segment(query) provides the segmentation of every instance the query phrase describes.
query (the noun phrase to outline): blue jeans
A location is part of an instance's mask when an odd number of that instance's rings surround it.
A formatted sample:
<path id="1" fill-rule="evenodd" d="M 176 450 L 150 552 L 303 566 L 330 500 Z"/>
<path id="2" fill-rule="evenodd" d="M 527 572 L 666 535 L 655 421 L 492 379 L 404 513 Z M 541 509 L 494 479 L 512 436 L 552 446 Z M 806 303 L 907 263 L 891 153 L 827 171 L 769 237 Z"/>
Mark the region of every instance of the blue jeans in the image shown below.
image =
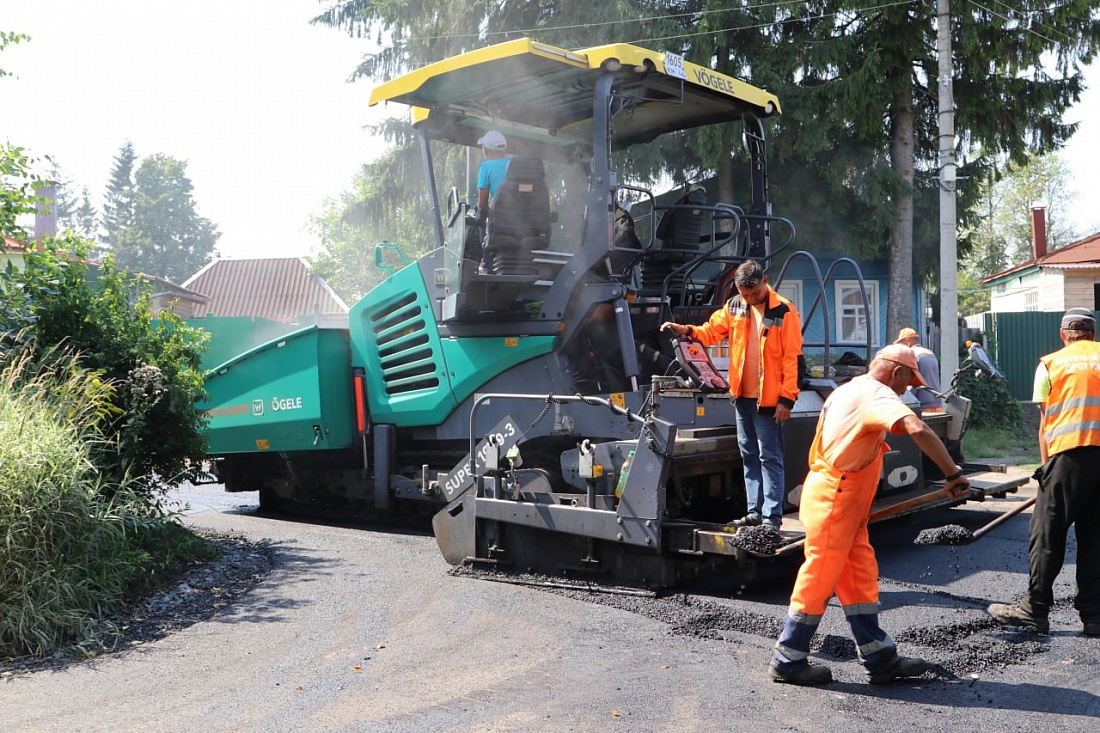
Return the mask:
<path id="1" fill-rule="evenodd" d="M 782 424 L 775 422 L 774 414 L 760 415 L 756 398 L 736 398 L 734 402 L 738 444 L 743 461 L 748 514 L 753 514 L 777 524 L 781 521 L 785 486 Z"/>

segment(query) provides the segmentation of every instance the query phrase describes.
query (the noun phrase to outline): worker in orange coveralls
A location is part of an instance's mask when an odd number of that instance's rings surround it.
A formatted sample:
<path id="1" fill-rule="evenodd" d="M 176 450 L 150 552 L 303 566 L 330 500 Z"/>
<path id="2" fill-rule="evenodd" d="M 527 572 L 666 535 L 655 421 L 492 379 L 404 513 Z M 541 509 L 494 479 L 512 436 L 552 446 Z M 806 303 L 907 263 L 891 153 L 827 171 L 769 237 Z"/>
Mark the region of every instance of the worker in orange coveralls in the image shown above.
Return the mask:
<path id="1" fill-rule="evenodd" d="M 867 523 L 882 471 L 886 432 L 908 435 L 937 464 L 946 478 L 945 488 L 954 496 L 963 496 L 970 484 L 937 436 L 899 397 L 909 386 L 923 386 L 916 354 L 907 345 L 891 344 L 877 353 L 867 372 L 834 390 L 823 406 L 810 454 L 810 470 L 801 493 L 800 518 L 805 528 L 805 559 L 797 575 L 784 628 L 775 646 L 770 671 L 773 681 L 804 685 L 824 684 L 833 680 L 830 668 L 808 663 L 810 643 L 832 596 L 836 595 L 852 631 L 868 682 L 878 684 L 925 673 L 928 664 L 922 659 L 899 656 L 894 642 L 878 625 L 878 565 L 868 537 Z"/>

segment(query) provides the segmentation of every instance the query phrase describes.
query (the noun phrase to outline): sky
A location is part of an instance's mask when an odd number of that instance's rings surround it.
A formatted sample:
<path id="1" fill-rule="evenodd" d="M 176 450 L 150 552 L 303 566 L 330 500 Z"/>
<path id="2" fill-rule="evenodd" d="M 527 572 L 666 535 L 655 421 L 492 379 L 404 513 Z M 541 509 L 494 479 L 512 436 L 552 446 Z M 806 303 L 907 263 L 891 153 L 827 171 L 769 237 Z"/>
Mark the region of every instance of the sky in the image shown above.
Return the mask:
<path id="1" fill-rule="evenodd" d="M 130 140 L 139 159 L 159 152 L 186 161 L 198 214 L 213 221 L 221 233 L 217 251 L 224 257 L 241 258 L 308 255 L 318 245 L 308 223 L 326 199 L 347 190 L 360 166 L 382 151 L 363 126 L 380 119 L 380 113 L 368 107 L 371 80 L 347 81 L 363 55 L 371 50 L 368 40 L 351 38 L 345 31 L 308 23 L 326 7 L 315 0 L 0 0 L 0 30 L 24 33 L 32 38 L 0 52 L 0 67 L 13 75 L 0 79 L 0 138 L 25 148 L 37 157 L 50 155 L 77 196 L 86 185 L 98 207 L 120 146 Z"/>
<path id="2" fill-rule="evenodd" d="M 363 126 L 405 109 L 368 108 L 371 79 L 346 82 L 361 58 L 373 49 L 369 40 L 352 38 L 341 30 L 307 23 L 328 5 L 320 0 L 0 0 L 0 30 L 25 33 L 33 38 L 0 52 L 0 66 L 13 75 L 0 79 L 0 138 L 54 160 L 76 194 L 86 185 L 98 207 L 116 155 L 123 142 L 131 141 L 139 158 L 159 152 L 186 161 L 198 214 L 212 220 L 222 234 L 217 247 L 221 257 L 242 258 L 310 255 L 319 245 L 309 226 L 310 215 L 320 213 L 324 200 L 347 190 L 360 166 L 380 153 L 383 146 Z M 1090 69 L 1091 88 L 1065 118 L 1083 124 L 1063 153 L 1072 170 L 1077 197 L 1069 212 L 1082 235 L 1100 231 L 1100 211 L 1095 194 L 1100 188 L 1100 71 Z"/>

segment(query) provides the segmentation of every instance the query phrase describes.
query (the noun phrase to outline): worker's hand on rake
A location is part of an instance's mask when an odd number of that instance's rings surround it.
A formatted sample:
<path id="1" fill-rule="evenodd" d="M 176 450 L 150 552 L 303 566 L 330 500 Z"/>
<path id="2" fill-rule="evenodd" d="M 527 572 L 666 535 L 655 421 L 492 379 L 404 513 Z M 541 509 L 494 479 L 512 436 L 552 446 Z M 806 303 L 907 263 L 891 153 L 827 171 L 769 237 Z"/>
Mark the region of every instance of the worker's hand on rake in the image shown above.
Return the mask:
<path id="1" fill-rule="evenodd" d="M 960 498 L 968 493 L 970 489 L 970 481 L 964 475 L 957 478 L 946 482 L 944 488 L 953 498 Z"/>

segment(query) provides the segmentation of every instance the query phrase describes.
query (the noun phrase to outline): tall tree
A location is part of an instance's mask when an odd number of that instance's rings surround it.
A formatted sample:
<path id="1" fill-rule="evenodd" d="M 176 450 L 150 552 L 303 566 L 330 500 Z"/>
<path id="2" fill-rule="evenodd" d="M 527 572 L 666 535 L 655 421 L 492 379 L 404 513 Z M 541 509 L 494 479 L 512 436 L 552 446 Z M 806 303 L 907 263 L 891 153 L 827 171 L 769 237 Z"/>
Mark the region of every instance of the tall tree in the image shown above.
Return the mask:
<path id="1" fill-rule="evenodd" d="M 74 212 L 71 227 L 82 237 L 93 242 L 98 241 L 100 228 L 99 221 L 99 214 L 96 207 L 92 204 L 88 187 L 83 186 L 80 201 Z"/>
<path id="2" fill-rule="evenodd" d="M 315 273 L 322 277 L 347 301 L 354 302 L 380 281 L 384 273 L 375 266 L 372 251 L 374 245 L 381 242 L 395 243 L 410 258 L 426 253 L 434 246 L 431 226 L 423 226 L 429 215 L 428 200 L 421 181 L 420 161 L 415 148 L 404 146 L 394 149 L 361 169 L 349 189 L 343 192 L 338 200 L 326 200 L 322 213 L 312 218 L 312 226 L 320 237 L 323 251 L 311 260 Z M 409 182 L 411 195 L 403 186 Z"/>
<path id="3" fill-rule="evenodd" d="M 192 183 L 186 175 L 186 163 L 163 154 L 154 154 L 143 159 L 134 176 L 129 224 L 117 229 L 112 244 L 120 267 L 182 283 L 215 256 L 215 245 L 220 235 L 213 222 L 197 214 L 192 194 Z"/>
<path id="4" fill-rule="evenodd" d="M 778 198 L 800 215 L 800 233 L 829 233 L 831 218 L 848 218 L 843 245 L 865 256 L 886 250 L 891 264 L 888 333 L 911 321 L 913 277 L 934 276 L 937 267 L 938 217 L 938 110 L 934 3 L 900 2 L 886 5 L 866 0 L 813 0 L 809 3 L 755 5 L 744 30 L 726 30 L 728 47 L 751 49 L 734 60 L 733 72 L 746 75 L 780 96 L 786 113 L 774 131 L 772 179 Z M 1090 61 L 1100 41 L 1100 20 L 1094 19 L 1097 0 L 1074 0 L 1063 4 L 994 11 L 974 1 L 953 6 L 954 85 L 957 103 L 956 128 L 965 150 L 975 154 L 963 175 L 978 181 L 997 154 L 1020 160 L 1030 151 L 1047 152 L 1060 146 L 1076 127 L 1062 123 L 1062 114 L 1079 96 L 1083 83 L 1078 64 Z M 960 187 L 959 218 L 966 223 L 977 198 L 974 185 Z M 761 34 L 773 42 L 761 46 Z"/>
<path id="5" fill-rule="evenodd" d="M 132 142 L 127 141 L 120 148 L 111 170 L 104 199 L 105 201 L 102 220 L 106 247 L 110 249 L 116 246 L 119 233 L 131 225 L 134 193 L 133 186 L 133 175 L 136 156 Z"/>
<path id="6" fill-rule="evenodd" d="M 400 4 L 344 0 L 316 20 L 376 38 L 383 49 L 360 64 L 358 74 L 381 80 L 455 53 L 509 38 L 508 31 L 568 47 L 639 38 L 645 46 L 678 52 L 692 60 L 750 80 L 779 95 L 785 114 L 774 125 L 770 174 L 777 211 L 798 212 L 798 231 L 811 249 L 831 248 L 862 257 L 884 257 L 891 263 L 888 333 L 910 322 L 914 278 L 933 278 L 938 268 L 938 108 L 935 4 L 905 0 L 884 4 L 875 0 L 816 0 L 774 3 L 689 0 L 523 3 L 510 0 L 477 7 L 466 2 L 441 6 L 416 0 Z M 964 180 L 979 181 L 998 154 L 1021 162 L 1028 152 L 1045 153 L 1060 147 L 1077 126 L 1062 122 L 1062 113 L 1079 98 L 1082 87 L 1081 65 L 1090 62 L 1100 43 L 1100 0 L 1068 0 L 1062 3 L 990 8 L 973 0 L 963 0 L 953 7 L 954 87 L 957 104 L 956 129 L 962 147 L 975 155 L 961 172 Z M 688 137 L 678 168 L 725 172 L 733 150 L 726 133 L 711 131 Z M 965 224 L 978 197 L 975 185 L 959 188 L 959 219 Z"/>
<path id="7" fill-rule="evenodd" d="M 1078 238 L 1078 233 L 1069 218 L 1068 207 L 1077 196 L 1067 164 L 1057 154 L 1031 157 L 1021 164 L 1004 161 L 980 186 L 980 220 L 969 235 L 973 247 L 963 262 L 967 270 L 979 278 L 986 277 L 1032 257 L 1032 230 L 1031 209 L 1037 207 L 1044 207 L 1048 250 L 1064 247 Z"/>

